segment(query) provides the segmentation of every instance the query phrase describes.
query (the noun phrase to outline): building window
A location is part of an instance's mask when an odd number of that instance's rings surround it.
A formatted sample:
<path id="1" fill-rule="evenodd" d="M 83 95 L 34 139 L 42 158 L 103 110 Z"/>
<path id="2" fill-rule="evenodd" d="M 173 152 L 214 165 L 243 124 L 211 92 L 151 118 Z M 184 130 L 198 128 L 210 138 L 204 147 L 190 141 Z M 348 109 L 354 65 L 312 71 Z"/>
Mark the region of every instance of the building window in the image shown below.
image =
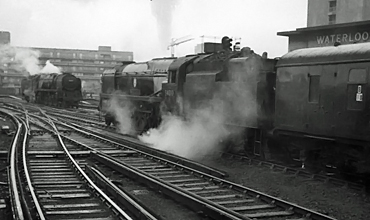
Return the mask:
<path id="1" fill-rule="evenodd" d="M 57 57 L 60 57 L 60 52 L 57 52 Z"/>
<path id="2" fill-rule="evenodd" d="M 100 64 L 104 64 L 104 61 L 100 61 Z"/>
<path id="3" fill-rule="evenodd" d="M 336 22 L 336 14 L 333 14 L 329 15 L 329 24 L 335 24 Z"/>
<path id="4" fill-rule="evenodd" d="M 53 57 L 53 52 L 50 52 L 50 57 Z"/>
<path id="5" fill-rule="evenodd" d="M 98 59 L 98 54 L 95 54 L 95 59 Z"/>
<path id="6" fill-rule="evenodd" d="M 333 0 L 329 1 L 329 12 L 336 12 L 337 1 L 336 0 Z"/>
<path id="7" fill-rule="evenodd" d="M 130 61 L 132 61 L 132 58 L 129 54 L 128 59 Z"/>
<path id="8" fill-rule="evenodd" d="M 73 53 L 73 58 L 76 58 L 76 53 Z"/>
<path id="9" fill-rule="evenodd" d="M 112 55 L 113 59 L 116 59 L 116 55 Z"/>
<path id="10" fill-rule="evenodd" d="M 81 52 L 79 55 L 80 60 L 81 59 L 83 58 L 83 54 Z"/>

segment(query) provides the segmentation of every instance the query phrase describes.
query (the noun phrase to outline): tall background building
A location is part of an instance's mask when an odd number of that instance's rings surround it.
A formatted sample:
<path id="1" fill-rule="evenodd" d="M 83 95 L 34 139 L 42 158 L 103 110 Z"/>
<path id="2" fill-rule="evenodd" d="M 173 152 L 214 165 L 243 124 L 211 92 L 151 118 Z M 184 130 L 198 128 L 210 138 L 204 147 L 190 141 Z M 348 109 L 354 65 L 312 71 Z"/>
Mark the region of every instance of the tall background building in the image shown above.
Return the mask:
<path id="1" fill-rule="evenodd" d="M 307 27 L 346 23 L 361 21 L 370 20 L 370 0 L 308 0 L 308 8 Z"/>
<path id="2" fill-rule="evenodd" d="M 42 68 L 48 60 L 54 65 L 61 68 L 63 72 L 69 72 L 82 80 L 82 90 L 89 94 L 99 94 L 101 86 L 100 83 L 100 77 L 104 70 L 114 67 L 122 62 L 131 61 L 133 60 L 133 52 L 125 51 L 112 51 L 110 46 L 99 46 L 97 50 L 66 49 L 58 48 L 21 47 L 13 47 L 18 50 L 27 50 L 38 51 L 39 55 L 39 66 Z M 25 71 L 15 67 L 16 65 L 14 57 L 6 57 L 7 62 L 5 62 L 3 57 L 1 61 L 0 72 L 0 93 L 5 94 L 18 94 L 20 89 L 20 83 L 26 74 Z M 10 33 L 2 31 L 0 34 L 0 45 L 10 45 Z"/>
<path id="3" fill-rule="evenodd" d="M 307 27 L 303 28 L 298 28 L 293 31 L 278 32 L 278 35 L 289 37 L 289 51 L 303 48 L 322 47 L 347 44 L 370 42 L 370 0 L 308 0 L 308 12 Z"/>

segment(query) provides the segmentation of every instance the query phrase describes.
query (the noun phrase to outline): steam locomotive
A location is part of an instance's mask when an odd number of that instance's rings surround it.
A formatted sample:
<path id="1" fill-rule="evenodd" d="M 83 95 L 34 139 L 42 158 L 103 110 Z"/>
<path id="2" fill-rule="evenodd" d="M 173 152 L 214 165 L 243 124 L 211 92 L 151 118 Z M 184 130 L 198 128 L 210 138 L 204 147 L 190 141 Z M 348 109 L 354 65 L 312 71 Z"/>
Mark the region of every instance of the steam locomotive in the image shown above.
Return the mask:
<path id="1" fill-rule="evenodd" d="M 145 130 L 158 125 L 161 119 L 160 110 L 160 105 L 163 100 L 161 96 L 162 88 L 162 83 L 167 81 L 167 74 L 169 66 L 176 58 L 159 58 L 146 62 L 136 63 L 128 62 L 110 69 L 104 71 L 102 77 L 102 92 L 100 95 L 100 108 L 105 114 L 105 121 L 108 126 L 112 123 L 116 123 L 116 119 L 112 111 L 109 111 L 109 101 L 115 98 L 126 104 L 124 107 L 134 109 L 132 116 L 135 125 L 135 129 L 140 133 Z"/>
<path id="2" fill-rule="evenodd" d="M 27 102 L 31 102 L 53 106 L 62 107 L 74 107 L 78 108 L 79 103 L 82 99 L 81 86 L 81 80 L 70 73 L 56 74 L 58 73 L 52 73 L 50 74 L 42 74 L 32 75 L 26 78 L 22 79 L 21 84 L 21 91 L 23 96 Z"/>
<path id="3" fill-rule="evenodd" d="M 132 114 L 136 119 L 137 130 L 143 131 L 158 125 L 163 114 L 173 114 L 188 117 L 198 109 L 206 109 L 222 118 L 221 123 L 231 130 L 237 128 L 238 132 L 225 142 L 235 146 L 242 146 L 247 153 L 264 158 L 281 157 L 288 160 L 300 160 L 304 166 L 325 166 L 329 164 L 341 170 L 370 173 L 370 96 L 368 96 L 369 85 L 370 43 L 365 43 L 318 48 L 299 49 L 288 53 L 278 59 L 268 59 L 266 52 L 261 56 L 246 47 L 238 51 L 232 51 L 230 41 L 226 36 L 222 42 L 222 49 L 176 58 L 155 59 L 144 63 L 125 64 L 102 75 L 102 88 L 100 108 L 104 108 L 115 91 L 124 91 L 123 98 L 136 101 Z M 108 125 L 114 119 L 107 113 L 106 121 Z"/>

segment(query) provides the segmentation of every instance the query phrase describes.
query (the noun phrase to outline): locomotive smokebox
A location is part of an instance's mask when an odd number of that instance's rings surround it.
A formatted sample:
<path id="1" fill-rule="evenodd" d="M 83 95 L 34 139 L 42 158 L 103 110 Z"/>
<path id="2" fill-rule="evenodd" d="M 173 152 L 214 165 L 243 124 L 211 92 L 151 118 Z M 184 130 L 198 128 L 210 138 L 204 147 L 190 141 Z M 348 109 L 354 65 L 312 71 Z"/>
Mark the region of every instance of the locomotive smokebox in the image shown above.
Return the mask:
<path id="1" fill-rule="evenodd" d="M 69 73 L 64 73 L 64 74 L 56 76 L 56 80 L 57 88 L 63 88 L 66 90 L 72 91 L 75 90 L 79 89 L 81 86 L 81 80 L 78 78 Z"/>

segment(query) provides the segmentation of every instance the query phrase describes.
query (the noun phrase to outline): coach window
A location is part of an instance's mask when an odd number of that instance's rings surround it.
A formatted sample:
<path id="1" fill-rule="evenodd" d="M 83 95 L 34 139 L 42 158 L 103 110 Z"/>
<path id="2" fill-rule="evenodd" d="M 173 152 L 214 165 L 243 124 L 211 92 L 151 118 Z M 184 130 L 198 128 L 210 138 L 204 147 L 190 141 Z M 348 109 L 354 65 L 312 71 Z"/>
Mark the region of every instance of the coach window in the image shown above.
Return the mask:
<path id="1" fill-rule="evenodd" d="M 347 109 L 350 110 L 363 110 L 365 106 L 366 85 L 367 81 L 367 70 L 365 69 L 351 69 L 349 72 L 348 78 L 347 93 Z"/>
<path id="2" fill-rule="evenodd" d="M 320 76 L 318 75 L 309 75 L 309 94 L 308 101 L 311 103 L 318 103 L 319 101 L 319 92 L 320 80 Z"/>

